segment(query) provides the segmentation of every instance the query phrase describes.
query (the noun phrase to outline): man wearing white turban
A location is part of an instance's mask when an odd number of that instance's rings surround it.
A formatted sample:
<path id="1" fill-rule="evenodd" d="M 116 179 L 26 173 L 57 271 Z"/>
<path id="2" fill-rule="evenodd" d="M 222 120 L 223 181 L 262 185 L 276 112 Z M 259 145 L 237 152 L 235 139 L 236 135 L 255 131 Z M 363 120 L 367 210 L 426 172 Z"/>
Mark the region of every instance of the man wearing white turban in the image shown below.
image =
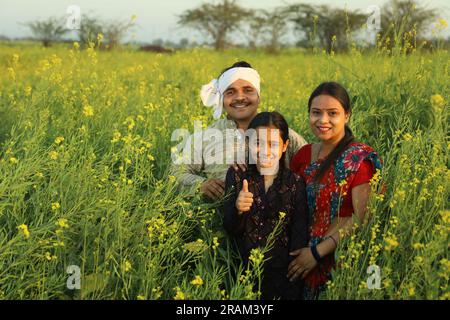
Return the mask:
<path id="1" fill-rule="evenodd" d="M 219 119 L 224 108 L 227 115 L 226 119 L 220 119 L 208 128 L 223 131 L 223 141 L 204 141 L 201 150 L 193 148 L 194 153 L 193 158 L 201 159 L 201 163 L 192 163 L 184 165 L 172 165 L 171 171 L 183 188 L 193 191 L 198 189 L 203 194 L 213 200 L 219 200 L 224 196 L 225 176 L 230 165 L 226 160 L 219 164 L 204 161 L 207 156 L 211 154 L 212 149 L 217 150 L 217 144 L 228 146 L 229 141 L 237 141 L 233 149 L 238 150 L 239 139 L 245 139 L 237 129 L 247 130 L 249 124 L 258 112 L 258 108 L 260 101 L 260 77 L 257 71 L 250 66 L 246 61 L 241 61 L 224 70 L 220 76 L 202 87 L 200 94 L 202 101 L 205 106 L 213 108 L 213 115 L 215 119 Z M 286 156 L 287 167 L 292 156 L 307 142 L 293 130 L 289 129 L 289 144 Z M 192 148 L 195 137 L 191 136 L 181 148 Z M 229 139 L 230 131 L 236 136 Z"/>

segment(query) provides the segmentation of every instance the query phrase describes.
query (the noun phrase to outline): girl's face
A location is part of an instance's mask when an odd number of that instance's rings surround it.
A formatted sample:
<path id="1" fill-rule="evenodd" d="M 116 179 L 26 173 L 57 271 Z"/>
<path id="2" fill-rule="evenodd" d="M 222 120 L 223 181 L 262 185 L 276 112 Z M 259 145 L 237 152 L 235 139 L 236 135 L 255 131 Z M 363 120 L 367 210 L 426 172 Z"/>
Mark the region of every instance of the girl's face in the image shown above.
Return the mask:
<path id="1" fill-rule="evenodd" d="M 265 169 L 271 168 L 275 168 L 283 154 L 287 149 L 289 141 L 283 142 L 280 130 L 273 126 L 261 126 L 256 128 L 257 136 L 255 148 L 256 148 L 257 162 L 257 167 Z"/>
<path id="2" fill-rule="evenodd" d="M 228 115 L 231 119 L 239 121 L 240 120 L 247 121 L 252 119 L 257 113 L 257 109 L 260 101 L 259 96 L 257 91 L 249 81 L 239 79 L 232 83 L 225 91 L 223 95 L 223 104 L 226 111 Z"/>
<path id="3" fill-rule="evenodd" d="M 312 100 L 309 115 L 309 121 L 311 129 L 315 136 L 324 142 L 336 142 L 343 138 L 345 134 L 345 124 L 348 123 L 349 115 L 338 100 L 331 96 L 327 95 L 319 95 Z"/>

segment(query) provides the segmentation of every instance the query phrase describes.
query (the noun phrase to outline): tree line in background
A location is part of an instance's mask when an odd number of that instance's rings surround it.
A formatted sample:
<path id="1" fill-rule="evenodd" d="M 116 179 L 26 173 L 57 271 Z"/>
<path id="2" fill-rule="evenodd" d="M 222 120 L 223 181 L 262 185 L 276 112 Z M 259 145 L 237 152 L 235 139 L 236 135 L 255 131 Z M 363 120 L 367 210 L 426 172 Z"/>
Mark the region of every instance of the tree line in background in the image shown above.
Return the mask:
<path id="1" fill-rule="evenodd" d="M 118 46 L 123 40 L 127 33 L 135 27 L 135 21 L 136 17 L 134 16 L 129 20 L 113 20 L 107 21 L 91 15 L 83 15 L 81 18 L 80 28 L 76 30 L 80 42 L 87 45 L 91 42 L 95 42 L 104 48 L 112 49 Z M 66 27 L 66 17 L 51 17 L 46 19 L 24 23 L 24 25 L 29 28 L 33 36 L 33 39 L 41 41 L 44 47 L 48 47 L 53 43 L 62 41 L 63 37 L 72 30 Z"/>
<path id="2" fill-rule="evenodd" d="M 295 45 L 299 47 L 327 50 L 327 52 L 344 51 L 357 44 L 368 47 L 381 44 L 390 49 L 397 47 L 415 49 L 425 47 L 433 47 L 433 40 L 439 33 L 447 27 L 447 22 L 438 16 L 438 10 L 434 8 L 427 8 L 418 4 L 416 0 L 390 0 L 381 9 L 380 29 L 373 33 L 377 39 L 368 39 L 367 22 L 369 15 L 360 11 L 334 7 L 327 5 L 318 5 L 298 3 L 281 6 L 270 10 L 256 9 L 249 9 L 242 6 L 235 0 L 221 0 L 209 3 L 205 3 L 193 9 L 187 10 L 178 16 L 178 27 L 193 29 L 200 32 L 208 40 L 203 43 L 191 42 L 185 37 L 177 43 L 157 39 L 149 46 L 141 47 L 151 50 L 164 47 L 181 48 L 194 47 L 202 45 L 213 46 L 217 51 L 233 46 L 245 46 L 251 49 L 263 48 L 272 53 L 278 52 L 286 43 L 287 38 L 294 39 Z M 80 28 L 77 32 L 79 40 L 82 44 L 87 44 L 91 41 L 97 42 L 101 36 L 101 47 L 111 49 L 117 47 L 135 26 L 135 15 L 129 20 L 104 21 L 92 15 L 82 15 Z M 70 31 L 65 26 L 66 18 L 53 18 L 25 23 L 32 33 L 34 39 L 42 41 L 44 47 L 60 40 Z"/>
<path id="3" fill-rule="evenodd" d="M 178 25 L 193 28 L 211 39 L 215 49 L 221 50 L 232 44 L 232 39 L 245 37 L 250 48 L 264 47 L 270 52 L 277 52 L 283 45 L 284 40 L 289 34 L 295 38 L 297 46 L 309 48 L 322 48 L 329 52 L 347 50 L 357 42 L 370 46 L 370 41 L 358 40 L 358 33 L 363 33 L 367 28 L 367 21 L 370 15 L 361 11 L 334 7 L 327 5 L 316 5 L 299 3 L 282 6 L 270 10 L 255 10 L 243 8 L 236 0 L 224 0 L 214 3 L 206 3 L 194 9 L 188 10 L 179 16 Z M 427 8 L 418 4 L 416 0 L 390 0 L 380 9 L 380 28 L 377 32 L 377 42 L 382 43 L 389 48 L 409 46 L 416 49 L 419 44 L 424 44 L 429 32 L 435 34 L 447 27 L 447 21 L 438 18 L 438 10 L 434 8 Z"/>

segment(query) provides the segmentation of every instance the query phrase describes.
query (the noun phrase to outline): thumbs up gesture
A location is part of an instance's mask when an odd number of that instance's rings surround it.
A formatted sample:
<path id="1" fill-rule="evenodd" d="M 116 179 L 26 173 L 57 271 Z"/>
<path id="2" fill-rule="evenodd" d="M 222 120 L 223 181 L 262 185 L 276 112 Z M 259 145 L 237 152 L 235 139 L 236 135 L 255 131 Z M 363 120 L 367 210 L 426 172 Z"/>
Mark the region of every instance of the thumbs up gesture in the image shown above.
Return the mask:
<path id="1" fill-rule="evenodd" d="M 249 192 L 248 189 L 248 182 L 245 178 L 243 181 L 243 187 L 239 194 L 237 199 L 236 202 L 236 207 L 238 211 L 239 214 L 249 211 L 252 205 L 253 201 L 253 193 Z"/>

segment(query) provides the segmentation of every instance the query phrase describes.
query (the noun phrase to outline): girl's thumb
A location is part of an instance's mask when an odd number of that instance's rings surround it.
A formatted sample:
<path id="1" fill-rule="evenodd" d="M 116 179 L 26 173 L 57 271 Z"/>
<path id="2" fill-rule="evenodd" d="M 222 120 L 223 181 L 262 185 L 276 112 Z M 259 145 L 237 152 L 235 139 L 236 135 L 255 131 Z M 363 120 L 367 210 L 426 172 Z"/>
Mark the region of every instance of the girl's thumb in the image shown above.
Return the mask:
<path id="1" fill-rule="evenodd" d="M 243 186 L 242 191 L 246 192 L 250 192 L 248 190 L 248 183 L 246 179 L 244 179 L 243 182 Z"/>

